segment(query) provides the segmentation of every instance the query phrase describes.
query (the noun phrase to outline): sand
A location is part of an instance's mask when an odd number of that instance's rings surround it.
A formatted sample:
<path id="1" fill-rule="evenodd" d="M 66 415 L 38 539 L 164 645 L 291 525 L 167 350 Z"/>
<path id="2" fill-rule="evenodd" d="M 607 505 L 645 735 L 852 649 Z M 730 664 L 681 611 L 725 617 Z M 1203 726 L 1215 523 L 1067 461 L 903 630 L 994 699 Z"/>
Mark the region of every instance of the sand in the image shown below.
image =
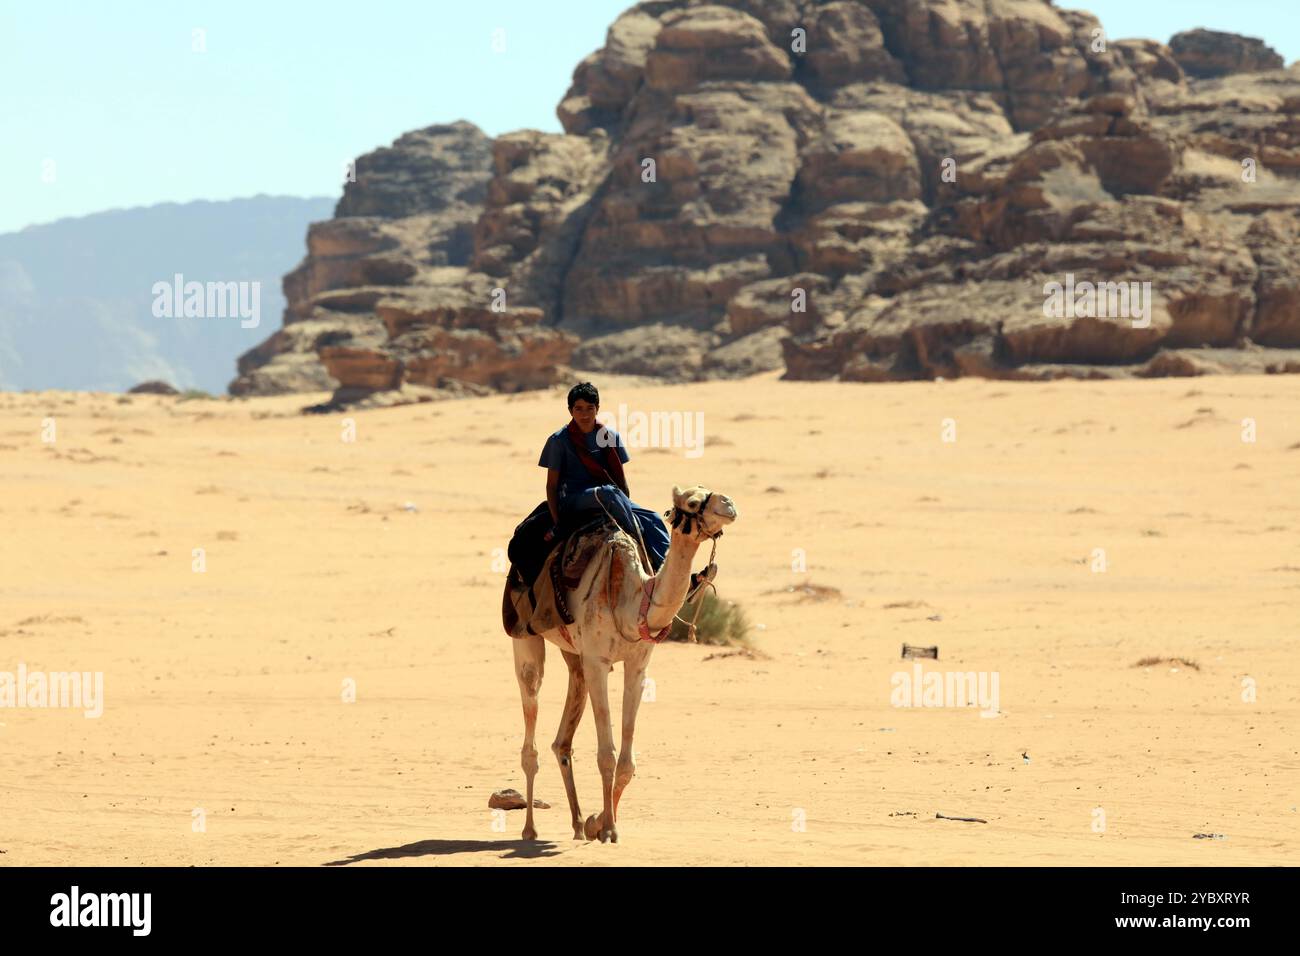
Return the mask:
<path id="1" fill-rule="evenodd" d="M 297 415 L 315 396 L 215 401 L 87 393 L 0 393 L 0 670 L 103 672 L 102 717 L 69 708 L 0 708 L 0 864 L 699 865 L 1294 864 L 1300 835 L 1300 376 L 1037 383 L 978 381 L 868 385 L 782 382 L 767 374 L 745 381 L 672 387 L 601 375 L 604 408 L 704 412 L 704 454 L 633 448 L 628 476 L 635 501 L 662 510 L 673 484 L 702 484 L 733 497 L 741 515 L 719 545 L 719 595 L 742 605 L 753 624 L 753 656 L 696 645 L 661 645 L 650 662 L 655 697 L 640 708 L 637 775 L 620 806 L 618 845 L 572 841 L 559 771 L 549 751 L 565 689 L 565 666 L 552 646 L 541 694 L 538 844 L 519 841 L 523 812 L 494 816 L 486 804 L 494 789 L 522 788 L 520 707 L 509 640 L 501 630 L 499 557 L 514 524 L 543 497 L 540 446 L 566 419 L 562 390 L 331 415 Z M 971 706 L 893 707 L 902 643 L 940 646 L 924 669 L 997 674 L 1000 700 L 992 717 Z M 600 809 L 590 710 L 577 734 L 575 765 L 584 814 Z M 55 442 L 41 441 L 44 418 L 54 418 Z M 1242 441 L 1243 419 L 1254 419 L 1256 441 Z M 355 420 L 356 441 L 342 441 L 346 417 Z"/>

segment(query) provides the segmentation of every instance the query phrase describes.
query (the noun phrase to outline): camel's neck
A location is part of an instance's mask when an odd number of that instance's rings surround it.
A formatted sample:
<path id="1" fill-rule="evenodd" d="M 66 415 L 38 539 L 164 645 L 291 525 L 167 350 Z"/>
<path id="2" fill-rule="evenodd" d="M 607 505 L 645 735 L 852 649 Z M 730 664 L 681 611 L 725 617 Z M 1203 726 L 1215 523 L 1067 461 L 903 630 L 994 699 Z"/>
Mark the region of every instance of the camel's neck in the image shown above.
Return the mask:
<path id="1" fill-rule="evenodd" d="M 696 538 L 673 531 L 667 556 L 657 575 L 651 605 L 647 615 L 647 623 L 652 633 L 666 627 L 683 605 L 688 591 L 691 564 L 701 544 Z"/>

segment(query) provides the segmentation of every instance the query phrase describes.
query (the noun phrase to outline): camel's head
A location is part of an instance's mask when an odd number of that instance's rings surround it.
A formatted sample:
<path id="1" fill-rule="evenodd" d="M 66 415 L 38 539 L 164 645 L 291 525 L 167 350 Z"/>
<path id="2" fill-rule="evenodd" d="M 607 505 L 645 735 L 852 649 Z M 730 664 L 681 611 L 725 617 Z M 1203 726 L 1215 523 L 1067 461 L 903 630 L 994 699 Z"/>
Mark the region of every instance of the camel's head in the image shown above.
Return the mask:
<path id="1" fill-rule="evenodd" d="M 663 514 L 675 530 L 698 539 L 719 535 L 725 526 L 737 519 L 739 513 L 732 500 L 727 496 L 714 493 L 699 485 L 685 490 L 677 486 L 672 487 L 674 507 Z"/>

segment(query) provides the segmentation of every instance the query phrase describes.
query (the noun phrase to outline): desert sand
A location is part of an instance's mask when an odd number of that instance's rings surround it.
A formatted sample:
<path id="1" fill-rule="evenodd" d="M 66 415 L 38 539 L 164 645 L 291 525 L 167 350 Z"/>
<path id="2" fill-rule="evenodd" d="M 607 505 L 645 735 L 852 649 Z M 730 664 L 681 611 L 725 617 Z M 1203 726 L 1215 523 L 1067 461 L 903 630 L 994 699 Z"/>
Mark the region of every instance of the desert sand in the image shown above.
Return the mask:
<path id="1" fill-rule="evenodd" d="M 517 521 L 545 496 L 537 458 L 547 433 L 567 421 L 562 390 L 326 415 L 297 414 L 324 395 L 214 401 L 64 392 L 0 394 L 0 670 L 103 672 L 103 716 L 66 708 L 0 708 L 0 864 L 473 865 L 672 865 L 1295 864 L 1300 826 L 1300 376 L 1035 383 L 976 380 L 869 385 L 785 382 L 770 376 L 680 387 L 599 375 L 605 408 L 703 411 L 704 454 L 633 448 L 627 476 L 636 502 L 663 510 L 673 484 L 700 484 L 733 497 L 741 514 L 719 544 L 719 596 L 741 604 L 754 626 L 752 656 L 694 644 L 657 647 L 637 731 L 638 774 L 620 805 L 618 845 L 572 841 L 559 772 L 550 750 L 567 678 L 558 650 L 550 646 L 539 720 L 538 843 L 521 842 L 522 811 L 495 817 L 486 804 L 494 789 L 522 788 L 520 700 L 500 619 L 501 549 Z M 890 700 L 903 642 L 940 646 L 928 669 L 998 673 L 997 715 L 969 707 L 894 707 Z M 577 733 L 575 766 L 584 815 L 600 808 L 590 709 Z"/>

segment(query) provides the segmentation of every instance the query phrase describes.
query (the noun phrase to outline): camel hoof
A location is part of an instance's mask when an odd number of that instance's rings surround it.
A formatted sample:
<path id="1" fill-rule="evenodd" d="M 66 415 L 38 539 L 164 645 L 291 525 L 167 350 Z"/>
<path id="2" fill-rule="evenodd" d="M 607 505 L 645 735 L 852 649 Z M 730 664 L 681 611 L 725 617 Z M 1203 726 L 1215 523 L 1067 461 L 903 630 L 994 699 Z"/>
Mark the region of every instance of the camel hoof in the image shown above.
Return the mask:
<path id="1" fill-rule="evenodd" d="M 592 840 L 596 838 L 601 829 L 600 824 L 596 816 L 593 814 L 586 819 L 584 826 L 584 835 L 586 840 Z"/>
<path id="2" fill-rule="evenodd" d="M 600 840 L 603 843 L 618 843 L 618 836 L 617 831 L 611 827 L 606 829 L 602 829 L 599 834 Z"/>
<path id="3" fill-rule="evenodd" d="M 522 833 L 522 839 L 530 841 L 537 839 L 537 832 L 535 827 L 525 827 Z"/>

